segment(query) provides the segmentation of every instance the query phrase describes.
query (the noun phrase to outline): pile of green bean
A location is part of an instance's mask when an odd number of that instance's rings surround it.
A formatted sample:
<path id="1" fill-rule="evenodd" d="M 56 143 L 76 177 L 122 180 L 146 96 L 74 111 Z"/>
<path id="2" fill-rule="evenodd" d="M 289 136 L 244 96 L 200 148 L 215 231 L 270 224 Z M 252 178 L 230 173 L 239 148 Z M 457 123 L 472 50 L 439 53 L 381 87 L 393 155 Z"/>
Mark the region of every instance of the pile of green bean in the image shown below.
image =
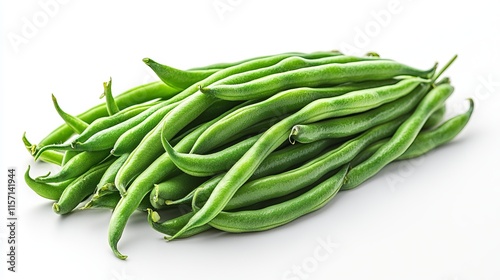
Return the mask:
<path id="1" fill-rule="evenodd" d="M 27 185 L 40 196 L 54 201 L 53 210 L 59 214 L 67 214 L 76 209 L 113 208 L 108 234 L 109 244 L 116 257 L 126 259 L 116 248 L 128 220 L 136 210 L 147 211 L 147 219 L 152 228 L 166 235 L 166 239 L 185 238 L 213 228 L 229 232 L 246 232 L 267 230 L 290 222 L 325 205 L 340 191 L 355 188 L 393 161 L 417 157 L 451 140 L 465 127 L 473 111 L 472 99 L 468 111 L 444 121 L 446 99 L 454 92 L 449 79 L 439 77 L 456 57 L 438 71 L 437 64 L 426 70 L 417 69 L 373 54 L 361 57 L 332 52 L 288 53 L 253 58 L 238 62 L 216 64 L 184 71 L 160 64 L 150 59 L 143 60 L 162 80 L 134 88 L 114 97 L 111 90 L 111 80 L 105 83 L 102 97 L 107 101 L 76 116 L 62 110 L 53 95 L 54 107 L 65 122 L 34 146 L 23 136 L 26 148 L 37 159 L 61 166 L 57 173 L 31 178 L 28 166 L 25 178 Z"/>

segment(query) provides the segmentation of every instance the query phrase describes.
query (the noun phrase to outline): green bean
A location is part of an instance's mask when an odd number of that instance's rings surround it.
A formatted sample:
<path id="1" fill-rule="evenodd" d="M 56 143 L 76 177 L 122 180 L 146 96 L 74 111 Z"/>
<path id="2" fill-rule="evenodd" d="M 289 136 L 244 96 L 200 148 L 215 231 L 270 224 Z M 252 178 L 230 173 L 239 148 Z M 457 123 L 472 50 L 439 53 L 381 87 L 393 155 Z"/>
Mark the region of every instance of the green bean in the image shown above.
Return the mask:
<path id="1" fill-rule="evenodd" d="M 446 107 L 447 106 L 443 105 L 434 112 L 431 115 L 424 125 L 423 128 L 426 129 L 434 127 L 441 122 L 446 112 Z"/>
<path id="2" fill-rule="evenodd" d="M 326 139 L 307 144 L 296 144 L 273 152 L 265 159 L 250 178 L 250 180 L 255 180 L 266 176 L 283 172 L 294 166 L 311 159 L 317 156 L 328 147 L 332 146 L 345 139 Z M 173 201 L 165 199 L 166 204 L 170 205 L 190 203 L 196 190 L 197 197 L 205 201 L 210 195 L 213 190 L 224 176 L 224 173 L 213 177 L 201 185 L 194 191 L 184 197 L 184 198 Z"/>
<path id="3" fill-rule="evenodd" d="M 266 156 L 279 146 L 287 139 L 289 132 L 294 125 L 298 123 L 308 123 L 318 121 L 323 119 L 357 113 L 368 110 L 399 98 L 411 92 L 425 80 L 418 78 L 409 78 L 401 80 L 398 84 L 369 89 L 355 91 L 339 96 L 317 100 L 312 102 L 296 113 L 278 123 L 266 131 L 259 139 L 226 174 L 214 190 L 205 204 L 193 217 L 183 230 L 178 233 L 180 235 L 184 231 L 207 223 L 216 216 L 223 209 L 234 194 L 243 183 L 249 178 Z M 176 238 L 175 234 L 172 238 Z"/>
<path id="4" fill-rule="evenodd" d="M 195 188 L 209 178 L 203 177 L 196 177 L 183 173 L 174 177 L 155 185 L 153 189 L 150 194 L 150 201 L 153 208 L 158 209 L 166 208 L 167 206 L 165 203 L 165 198 L 172 200 L 176 200 L 181 198 L 185 196 L 189 193 Z"/>
<path id="5" fill-rule="evenodd" d="M 138 145 L 151 129 L 152 129 L 169 113 L 165 113 L 160 119 L 159 117 L 155 119 L 152 118 L 154 114 L 147 119 L 142 123 L 130 129 L 121 135 L 116 141 L 113 148 L 112 153 L 118 155 L 125 153 L 129 153 Z M 208 117 L 209 119 L 213 119 L 213 117 L 209 115 L 213 112 L 215 112 L 217 116 L 235 106 L 237 104 L 234 102 L 216 102 L 217 106 L 211 106 L 214 108 L 209 108 L 203 113 L 207 114 L 202 114 L 196 119 L 204 118 Z"/>
<path id="6" fill-rule="evenodd" d="M 69 180 L 56 184 L 41 183 L 31 178 L 29 174 L 30 166 L 28 166 L 24 176 L 25 181 L 28 186 L 36 193 L 40 196 L 52 200 L 58 200 L 66 187 L 73 181 Z"/>
<path id="7" fill-rule="evenodd" d="M 168 85 L 175 88 L 185 89 L 197 82 L 204 79 L 217 72 L 220 69 L 199 70 L 195 70 L 185 71 L 174 68 L 166 65 L 160 64 L 149 58 L 144 58 L 143 62 L 150 67 L 163 82 Z"/>
<path id="8" fill-rule="evenodd" d="M 159 80 L 158 82 L 154 82 L 135 87 L 117 96 L 115 100 L 118 106 L 122 109 L 136 104 L 141 103 L 158 98 L 163 98 L 165 99 L 170 98 L 179 92 L 181 90 L 170 88 Z M 65 142 L 74 133 L 68 125 L 64 124 L 54 130 L 39 142 L 38 146 L 42 147 L 46 145 Z M 85 112 L 76 116 L 85 122 L 90 123 L 97 119 L 108 115 L 106 106 L 104 103 L 93 107 Z"/>
<path id="9" fill-rule="evenodd" d="M 160 215 L 156 212 L 148 208 L 148 222 L 153 229 L 166 235 L 170 236 L 174 234 L 178 231 L 187 223 L 194 213 L 192 212 L 187 213 L 172 219 L 170 219 L 162 223 L 159 223 Z M 196 228 L 186 232 L 181 236 L 177 238 L 186 238 L 197 234 L 205 231 L 211 228 L 211 226 L 207 224 L 207 225 Z"/>
<path id="10" fill-rule="evenodd" d="M 371 80 L 383 80 L 392 78 L 397 76 L 408 75 L 424 78 L 429 78 L 434 74 L 436 67 L 426 70 L 419 70 L 393 61 L 376 59 L 372 61 L 363 61 L 340 64 L 335 63 L 308 67 L 270 75 L 249 82 L 233 85 L 205 85 L 201 89 L 202 92 L 208 95 L 227 100 L 244 100 L 269 97 L 278 92 L 292 88 L 303 87 L 311 87 L 340 84 L 348 82 L 357 82 Z"/>
<path id="11" fill-rule="evenodd" d="M 87 140 L 92 136 L 97 133 L 113 126 L 117 125 L 130 119 L 138 115 L 152 107 L 158 105 L 160 101 L 155 102 L 131 106 L 122 110 L 118 113 L 112 116 L 107 116 L 99 118 L 92 122 L 87 129 L 80 134 L 77 139 L 78 141 L 83 142 Z"/>
<path id="12" fill-rule="evenodd" d="M 224 63 L 218 63 L 203 67 L 193 68 L 190 69 L 194 70 L 202 70 L 207 68 L 211 68 L 224 69 L 233 66 L 249 62 L 254 60 L 268 58 L 276 55 L 268 55 L 266 56 L 254 57 L 249 59 L 241 60 L 243 61 Z M 318 58 L 322 57 L 333 56 L 341 55 L 343 54 L 338 51 L 333 50 L 335 51 L 321 51 L 310 53 L 315 56 L 314 57 Z M 283 53 L 279 55 L 299 56 L 304 55 L 304 53 L 298 52 L 291 52 L 287 53 Z"/>
<path id="13" fill-rule="evenodd" d="M 388 85 L 395 83 L 395 80 L 381 81 L 358 83 L 348 84 L 334 87 L 322 88 L 299 88 L 285 91 L 277 94 L 267 99 L 249 106 L 244 107 L 238 110 L 216 123 L 205 131 L 196 142 L 190 153 L 204 153 L 209 149 L 213 148 L 213 145 L 219 141 L 237 133 L 243 130 L 248 126 L 273 116 L 286 114 L 295 112 L 311 102 L 323 98 L 338 96 L 352 91 Z"/>
<path id="14" fill-rule="evenodd" d="M 297 56 L 292 56 L 285 59 L 274 65 L 263 68 L 232 75 L 213 84 L 214 86 L 221 84 L 226 86 L 246 83 L 266 76 L 309 67 L 337 63 L 344 63 L 375 60 L 379 58 L 367 57 L 363 57 L 347 56 L 339 54 L 308 58 Z"/>
<path id="15" fill-rule="evenodd" d="M 297 141 L 301 143 L 308 143 L 327 138 L 335 138 L 349 136 L 366 130 L 374 126 L 384 123 L 409 112 L 415 108 L 428 91 L 431 86 L 427 84 L 422 84 L 411 93 L 401 98 L 360 114 L 345 116 L 347 117 L 337 118 L 309 124 L 303 124 L 295 125 L 291 130 L 289 138 L 291 142 Z"/>
<path id="16" fill-rule="evenodd" d="M 401 160 L 414 158 L 422 155 L 454 139 L 463 129 L 469 121 L 474 109 L 474 104 L 472 99 L 468 99 L 470 104 L 469 109 L 464 113 L 456 116 L 447 120 L 435 128 L 421 131 L 407 150 L 395 160 Z M 380 141 L 372 145 L 364 151 L 353 161 L 353 165 L 356 165 L 370 157 L 383 145 L 391 139 L 389 138 Z M 436 112 L 440 110 L 439 108 Z"/>
<path id="17" fill-rule="evenodd" d="M 61 215 L 66 214 L 70 212 L 80 203 L 94 191 L 97 184 L 99 180 L 104 173 L 108 167 L 113 161 L 109 160 L 101 164 L 93 167 L 87 171 L 77 178 L 66 187 L 62 193 L 58 201 L 53 204 L 53 209 L 56 213 Z"/>
<path id="18" fill-rule="evenodd" d="M 399 128 L 389 142 L 385 144 L 373 155 L 370 158 L 351 169 L 346 179 L 346 182 L 342 188 L 344 190 L 352 189 L 374 175 L 386 165 L 397 158 L 405 152 L 412 143 L 416 137 L 426 121 L 432 113 L 440 107 L 453 91 L 453 87 L 448 84 L 442 84 L 431 90 L 423 99 L 418 106 L 415 111 Z"/>
<path id="19" fill-rule="evenodd" d="M 174 164 L 182 171 L 192 176 L 201 177 L 210 176 L 228 170 L 258 139 L 261 135 L 257 135 L 237 143 L 234 145 L 218 152 L 206 155 L 186 153 L 180 153 L 174 150 L 172 146 L 166 141 L 164 141 L 166 150 Z"/>
<path id="20" fill-rule="evenodd" d="M 170 159 L 166 151 L 156 159 L 143 171 L 135 178 L 125 194 L 120 201 L 113 212 L 110 222 L 108 232 L 108 242 L 115 256 L 121 259 L 126 259 L 127 256 L 123 255 L 118 251 L 117 246 L 129 218 L 135 210 L 140 204 L 142 200 L 150 201 L 146 196 L 151 190 L 154 184 L 158 184 L 173 174 L 178 170 Z M 209 126 L 218 120 L 231 112 L 231 109 L 217 118 L 200 126 L 180 141 L 175 147 L 176 151 L 183 152 L 189 151 L 196 140 L 203 131 Z M 115 185 L 118 185 L 115 178 Z"/>
<path id="21" fill-rule="evenodd" d="M 89 125 L 89 124 L 82 120 L 76 117 L 69 114 L 62 110 L 57 101 L 56 97 L 52 94 L 52 99 L 54 106 L 56 110 L 59 115 L 64 121 L 74 132 L 79 133 L 80 133 L 86 129 Z"/>
<path id="22" fill-rule="evenodd" d="M 105 102 L 108 114 L 111 116 L 119 112 L 120 110 L 113 96 L 112 95 L 111 87 L 112 85 L 112 81 L 111 76 L 109 80 L 109 81 L 103 83 L 104 91 L 100 98 L 106 97 L 105 98 L 106 102 Z"/>
<path id="23" fill-rule="evenodd" d="M 55 151 L 46 151 L 44 154 L 40 155 L 39 159 L 43 161 L 48 163 L 52 163 L 58 165 L 62 165 L 63 159 L 63 154 L 59 152 Z M 35 154 L 36 152 L 36 145 L 34 145 L 27 139 L 26 134 L 27 133 L 24 133 L 22 139 L 23 142 L 26 148 L 31 155 Z"/>
<path id="24" fill-rule="evenodd" d="M 48 183 L 53 182 L 60 182 L 75 178 L 83 174 L 92 167 L 101 162 L 109 156 L 109 149 L 104 151 L 94 152 L 82 152 L 75 156 L 66 163 L 58 173 L 41 177 L 37 177 L 35 180 L 39 182 L 44 182 Z"/>
<path id="25" fill-rule="evenodd" d="M 182 94 L 190 95 L 184 100 L 174 109 L 169 114 L 162 122 L 168 125 L 159 125 L 149 133 L 131 154 L 125 164 L 120 170 L 115 183 L 125 188 L 143 171 L 157 158 L 162 154 L 164 150 L 159 137 L 169 140 L 175 136 L 178 132 L 197 117 L 218 99 L 205 95 L 198 91 L 198 86 L 194 85 L 184 90 Z M 290 56 L 291 55 L 278 55 L 267 58 L 258 59 L 222 70 L 201 81 L 202 84 L 210 84 L 228 76 L 238 73 L 272 65 Z M 313 55 L 304 55 L 306 58 Z"/>
<path id="26" fill-rule="evenodd" d="M 369 145 L 379 140 L 392 135 L 397 129 L 402 122 L 409 117 L 405 115 L 396 119 L 377 126 L 367 131 L 361 135 L 346 142 L 339 147 L 331 150 L 299 167 L 277 175 L 269 176 L 245 183 L 238 190 L 227 204 L 224 210 L 231 210 L 251 205 L 258 202 L 282 196 L 298 190 L 312 184 L 329 172 L 334 170 L 340 166 L 348 163 L 352 160 Z M 193 199 L 193 204 L 196 204 L 196 193 Z"/>
<path id="27" fill-rule="evenodd" d="M 421 155 L 426 153 L 431 150 L 448 142 L 455 138 L 458 134 L 466 125 L 470 119 L 474 109 L 474 103 L 472 99 L 468 99 L 470 106 L 467 112 L 464 113 L 452 118 L 445 122 L 435 129 L 419 134 L 415 140 L 416 142 L 418 139 L 418 145 L 411 145 L 398 159 L 400 160 L 413 158 Z"/>
<path id="28" fill-rule="evenodd" d="M 209 225 L 220 230 L 231 232 L 248 232 L 268 230 L 288 223 L 304 215 L 319 209 L 329 202 L 338 192 L 341 188 L 348 171 L 348 165 L 346 165 L 334 175 L 298 197 L 271 206 L 256 210 L 252 210 L 232 212 L 222 211 L 210 221 Z"/>
<path id="29" fill-rule="evenodd" d="M 171 111 L 180 103 L 176 102 L 162 107 L 143 118 L 144 117 L 135 117 L 118 125 L 95 134 L 86 141 L 81 143 L 77 142 L 72 144 L 72 149 L 76 150 L 97 151 L 107 149 L 113 149 L 112 152 L 115 155 L 120 155 L 126 153 L 130 153 L 137 141 L 121 142 L 121 145 L 115 148 L 117 141 L 123 134 L 133 129 L 134 132 L 138 134 L 138 141 L 142 139 L 140 135 L 144 136 L 146 134 L 153 128 Z"/>

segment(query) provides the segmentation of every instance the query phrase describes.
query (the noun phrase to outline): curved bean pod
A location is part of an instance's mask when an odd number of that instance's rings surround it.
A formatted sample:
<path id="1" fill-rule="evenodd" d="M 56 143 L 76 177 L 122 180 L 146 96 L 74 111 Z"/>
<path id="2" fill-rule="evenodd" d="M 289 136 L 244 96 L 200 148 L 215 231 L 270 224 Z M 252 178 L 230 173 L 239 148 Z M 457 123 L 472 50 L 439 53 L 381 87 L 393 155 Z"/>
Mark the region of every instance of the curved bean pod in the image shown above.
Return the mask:
<path id="1" fill-rule="evenodd" d="M 451 118 L 447 120 L 435 128 L 428 130 L 421 131 L 407 150 L 395 160 L 401 160 L 414 158 L 422 155 L 454 139 L 463 129 L 469 121 L 474 109 L 474 104 L 472 99 L 469 99 L 470 105 L 469 109 L 464 113 Z M 390 138 L 379 141 L 372 145 L 357 156 L 355 160 L 353 160 L 353 165 L 356 165 L 362 162 L 371 156 L 382 146 L 388 142 Z"/>
<path id="2" fill-rule="evenodd" d="M 383 80 L 393 78 L 397 76 L 407 75 L 425 78 L 430 78 L 435 72 L 436 66 L 428 70 L 419 70 L 399 63 L 394 61 L 376 59 L 372 61 L 363 61 L 340 64 L 335 63 L 304 68 L 289 71 L 270 75 L 249 82 L 233 85 L 206 85 L 200 89 L 205 94 L 226 100 L 243 100 L 263 98 L 267 98 L 278 92 L 292 88 L 303 87 L 313 87 L 329 85 L 334 85 L 349 82 L 357 82 L 371 80 Z"/>
<path id="3" fill-rule="evenodd" d="M 261 164 L 250 178 L 252 181 L 266 176 L 279 173 L 313 158 L 317 156 L 328 147 L 332 146 L 342 140 L 336 139 L 327 139 L 308 144 L 296 144 L 271 153 Z M 213 190 L 224 176 L 225 173 L 213 177 L 201 185 L 192 192 L 184 197 L 184 198 L 172 201 L 165 199 L 165 203 L 169 205 L 191 203 L 194 193 L 196 192 L 197 197 L 204 201 L 209 197 Z"/>
<path id="4" fill-rule="evenodd" d="M 368 111 L 359 114 L 313 123 L 295 125 L 291 130 L 289 138 L 292 143 L 295 141 L 302 143 L 310 143 L 322 139 L 343 137 L 355 134 L 366 130 L 374 126 L 384 123 L 409 112 L 415 108 L 428 91 L 431 86 L 428 84 L 422 84 L 416 88 L 413 92 L 401 98 Z"/>
<path id="5" fill-rule="evenodd" d="M 412 143 L 431 114 L 440 107 L 453 91 L 453 87 L 448 84 L 442 84 L 431 90 L 423 99 L 418 106 L 415 111 L 399 128 L 389 142 L 385 144 L 373 155 L 370 158 L 351 169 L 346 179 L 346 182 L 342 188 L 344 190 L 352 189 L 374 175 L 386 165 L 402 155 Z"/>
<path id="6" fill-rule="evenodd" d="M 45 153 L 39 156 L 39 159 L 45 162 L 50 163 L 52 163 L 61 166 L 63 162 L 63 154 L 59 152 L 55 151 L 46 151 Z M 30 142 L 27 138 L 25 133 L 23 133 L 23 135 L 22 140 L 28 152 L 33 156 L 36 152 L 37 147 Z"/>
<path id="7" fill-rule="evenodd" d="M 66 188 L 73 180 L 69 180 L 56 184 L 51 184 L 39 182 L 31 178 L 29 174 L 30 170 L 30 166 L 29 165 L 24 175 L 24 179 L 27 185 L 36 193 L 40 196 L 52 200 L 58 200 L 63 192 Z"/>
<path id="8" fill-rule="evenodd" d="M 246 63 L 257 59 L 261 59 L 268 58 L 272 56 L 275 56 L 276 54 L 272 55 L 270 55 L 255 57 L 236 62 L 222 63 L 218 63 L 203 67 L 191 68 L 193 70 L 197 70 L 209 68 L 223 69 L 240 64 Z M 331 56 L 341 55 L 343 54 L 338 51 L 335 50 L 331 51 L 319 51 L 311 53 L 312 56 L 317 58 Z M 287 55 L 292 56 L 297 55 L 295 56 L 305 55 L 305 53 L 299 52 L 291 52 L 287 53 L 283 53 L 279 55 Z"/>
<path id="9" fill-rule="evenodd" d="M 93 152 L 82 152 L 75 156 L 65 164 L 59 172 L 55 174 L 41 177 L 37 177 L 35 180 L 39 182 L 44 182 L 48 183 L 53 182 L 60 182 L 75 178 L 83 174 L 92 167 L 101 162 L 109 156 L 109 150 L 105 151 Z"/>
<path id="10" fill-rule="evenodd" d="M 246 127 L 273 116 L 282 115 L 295 112 L 302 108 L 313 101 L 323 98 L 328 98 L 338 96 L 352 91 L 394 84 L 396 80 L 389 80 L 385 81 L 380 81 L 359 83 L 355 83 L 325 88 L 300 88 L 288 90 L 277 94 L 267 99 L 249 106 L 244 107 L 234 112 L 213 125 L 204 132 L 197 141 L 190 152 L 193 153 L 201 154 L 214 147 L 213 145 L 219 141 L 219 139 L 224 139 L 245 129 Z"/>
<path id="11" fill-rule="evenodd" d="M 166 65 L 160 64 L 153 60 L 149 58 L 144 58 L 143 62 L 152 69 L 159 78 L 166 84 L 172 87 L 176 88 L 183 89 L 187 88 L 195 83 L 204 79 L 215 73 L 221 69 L 192 70 L 185 71 L 177 69 Z"/>
<path id="12" fill-rule="evenodd" d="M 108 113 L 110 116 L 115 114 L 119 112 L 120 110 L 112 94 L 111 88 L 112 84 L 112 80 L 110 76 L 109 82 L 103 82 L 104 91 L 102 95 L 99 97 L 101 98 L 105 97 L 106 102 L 105 102 Z"/>
<path id="13" fill-rule="evenodd" d="M 64 190 L 61 195 L 58 201 L 53 204 L 53 209 L 56 213 L 61 215 L 66 214 L 70 212 L 80 203 L 94 191 L 97 184 L 99 180 L 104 173 L 108 167 L 113 161 L 109 160 L 105 162 L 90 169 L 70 183 Z"/>
<path id="14" fill-rule="evenodd" d="M 233 85 L 245 83 L 264 77 L 293 70 L 315 66 L 336 63 L 344 63 L 375 60 L 379 58 L 367 57 L 363 57 L 347 56 L 339 54 L 333 54 L 335 55 L 309 57 L 293 56 L 285 59 L 274 65 L 259 69 L 236 74 L 221 80 L 212 85 Z"/>
<path id="15" fill-rule="evenodd" d="M 322 207 L 326 204 L 336 195 L 343 185 L 349 166 L 345 166 L 331 177 L 322 182 L 307 192 L 287 201 L 256 210 L 252 210 L 232 212 L 221 211 L 215 218 L 210 221 L 209 225 L 220 230 L 231 232 L 248 232 L 268 230 L 288 223 L 304 215 L 314 211 Z"/>
<path id="16" fill-rule="evenodd" d="M 198 177 L 210 176 L 227 170 L 252 146 L 258 139 L 261 135 L 256 135 L 251 137 L 223 150 L 210 154 L 204 155 L 188 153 L 180 153 L 174 150 L 172 146 L 166 141 L 166 150 L 174 164 L 182 171 L 190 175 Z"/>
<path id="17" fill-rule="evenodd" d="M 166 221 L 162 223 L 159 223 L 160 215 L 156 212 L 148 208 L 148 222 L 153 229 L 166 235 L 170 236 L 174 234 L 185 225 L 194 214 L 193 212 L 187 213 L 175 218 Z M 181 236 L 177 238 L 186 238 L 197 234 L 205 231 L 213 227 L 209 225 L 204 225 L 206 226 L 198 227 L 186 232 Z"/>
<path id="18" fill-rule="evenodd" d="M 62 110 L 57 101 L 56 97 L 52 93 L 52 99 L 54 106 L 56 110 L 59 115 L 70 128 L 76 133 L 80 133 L 84 131 L 89 125 L 89 124 L 82 120 L 77 117 L 71 115 Z"/>

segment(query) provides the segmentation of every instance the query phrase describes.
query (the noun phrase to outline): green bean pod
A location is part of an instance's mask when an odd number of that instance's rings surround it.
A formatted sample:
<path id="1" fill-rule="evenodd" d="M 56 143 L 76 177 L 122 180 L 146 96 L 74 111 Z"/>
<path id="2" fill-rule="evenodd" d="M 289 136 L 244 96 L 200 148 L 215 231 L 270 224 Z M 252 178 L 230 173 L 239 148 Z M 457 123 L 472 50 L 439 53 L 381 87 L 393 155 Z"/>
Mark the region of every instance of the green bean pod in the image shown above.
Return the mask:
<path id="1" fill-rule="evenodd" d="M 451 118 L 447 120 L 435 128 L 421 131 L 407 150 L 400 156 L 396 160 L 410 159 L 421 156 L 438 147 L 454 139 L 463 129 L 469 121 L 474 109 L 474 103 L 472 99 L 468 99 L 470 104 L 469 109 L 464 113 Z M 388 142 L 390 138 L 379 141 L 372 145 L 355 158 L 352 165 L 356 165 L 370 157 L 382 146 Z M 440 110 L 439 108 L 436 112 Z"/>
<path id="2" fill-rule="evenodd" d="M 186 71 L 177 69 L 166 65 L 160 64 L 149 58 L 144 58 L 143 62 L 152 69 L 159 78 L 166 84 L 172 87 L 176 88 L 183 89 L 187 88 L 197 82 L 202 80 L 219 71 L 219 69 L 193 70 Z"/>
<path id="3" fill-rule="evenodd" d="M 268 230 L 288 223 L 302 216 L 319 209 L 329 202 L 338 192 L 341 188 L 344 182 L 348 169 L 348 165 L 346 165 L 334 175 L 303 194 L 290 200 L 257 210 L 253 210 L 230 212 L 223 211 L 210 221 L 209 225 L 220 230 L 237 233 L 242 232 L 250 232 Z"/>
<path id="4" fill-rule="evenodd" d="M 46 151 L 45 153 L 39 156 L 39 159 L 45 162 L 50 163 L 52 163 L 61 166 L 63 162 L 63 157 L 65 156 L 61 153 L 56 151 Z M 25 133 L 24 133 L 22 138 L 23 144 L 24 142 L 25 147 L 30 154 L 33 155 L 36 153 L 37 146 L 32 144 L 27 138 Z"/>
<path id="5" fill-rule="evenodd" d="M 73 180 L 68 180 L 60 183 L 54 184 L 45 183 L 39 182 L 31 178 L 29 174 L 30 166 L 29 165 L 24 175 L 24 179 L 26 183 L 35 193 L 44 198 L 52 200 L 58 200 L 63 192 L 66 188 Z"/>
<path id="6" fill-rule="evenodd" d="M 53 209 L 56 213 L 61 215 L 66 214 L 70 212 L 80 203 L 94 191 L 99 180 L 104 173 L 108 167 L 113 161 L 109 160 L 101 164 L 93 167 L 77 178 L 73 181 L 65 188 L 58 201 L 53 204 Z"/>
<path id="7" fill-rule="evenodd" d="M 174 234 L 178 231 L 184 226 L 194 214 L 193 212 L 190 212 L 177 217 L 166 221 L 162 223 L 159 222 L 161 216 L 156 212 L 148 208 L 148 222 L 153 229 L 166 235 L 170 236 Z M 210 224 L 205 226 L 199 227 L 186 232 L 181 236 L 177 238 L 186 238 L 197 234 L 205 231 L 211 228 Z"/>
<path id="8" fill-rule="evenodd" d="M 104 91 L 102 95 L 99 97 L 101 98 L 105 97 L 106 102 L 105 102 L 108 113 L 110 116 L 115 114 L 119 112 L 120 110 L 112 94 L 111 88 L 112 84 L 112 80 L 110 76 L 109 82 L 103 82 Z"/>
<path id="9" fill-rule="evenodd" d="M 230 62 L 218 63 L 207 66 L 194 68 L 191 68 L 191 70 L 202 70 L 208 68 L 224 69 L 227 68 L 252 61 L 254 60 L 261 59 L 270 58 L 268 57 L 276 56 L 276 54 L 272 55 L 269 55 L 251 58 L 236 62 Z M 341 55 L 343 54 L 338 51 L 318 51 L 310 54 L 313 57 L 317 57 L 315 58 Z M 288 53 L 283 53 L 279 55 L 283 55 L 296 56 L 301 56 L 305 55 L 305 53 L 299 52 L 290 52 Z"/>
<path id="10" fill-rule="evenodd" d="M 347 56 L 339 54 L 333 55 L 315 57 L 310 57 L 292 56 L 285 59 L 274 65 L 263 68 L 232 75 L 213 84 L 214 85 L 233 85 L 246 83 L 260 78 L 275 74 L 282 73 L 293 70 L 315 66 L 337 63 L 344 63 L 364 61 L 370 61 L 379 59 L 380 58 Z"/>
<path id="11" fill-rule="evenodd" d="M 396 80 L 387 80 L 385 81 L 380 81 L 348 84 L 339 86 L 323 88 L 300 88 L 288 90 L 277 94 L 267 99 L 249 106 L 244 107 L 234 112 L 213 125 L 202 134 L 193 147 L 190 153 L 197 153 L 201 154 L 212 148 L 215 143 L 230 136 L 238 133 L 246 128 L 246 127 L 273 116 L 283 115 L 290 113 L 294 113 L 313 101 L 323 98 L 328 98 L 338 96 L 352 91 L 394 84 Z"/>
<path id="12" fill-rule="evenodd" d="M 158 105 L 159 101 L 155 102 L 131 106 L 122 110 L 118 113 L 111 116 L 107 116 L 99 118 L 88 125 L 90 126 L 77 137 L 77 141 L 82 142 L 86 141 L 92 136 L 97 133 L 113 126 L 117 125 L 130 119 L 138 115 L 152 107 Z"/>
<path id="13" fill-rule="evenodd" d="M 109 150 L 105 151 L 93 152 L 84 152 L 80 153 L 69 160 L 61 169 L 58 173 L 51 175 L 44 176 L 38 177 L 35 180 L 39 182 L 43 182 L 47 183 L 54 182 L 60 182 L 75 178 L 83 174 L 92 167 L 101 162 L 109 156 Z"/>
<path id="14" fill-rule="evenodd" d="M 56 110 L 59 115 L 70 128 L 76 133 L 81 133 L 90 125 L 77 117 L 71 115 L 62 110 L 57 101 L 56 97 L 52 94 L 52 99 L 54 106 Z"/>
<path id="15" fill-rule="evenodd" d="M 327 148 L 332 146 L 341 141 L 338 139 L 327 139 L 308 144 L 296 144 L 271 153 L 261 164 L 250 178 L 250 180 L 255 180 L 270 175 L 280 173 L 317 156 Z M 201 185 L 192 192 L 184 197 L 184 198 L 172 201 L 165 199 L 166 204 L 170 205 L 191 203 L 194 194 L 196 191 L 198 197 L 205 201 L 210 195 L 213 190 L 224 176 L 225 173 L 213 177 Z"/>
<path id="16" fill-rule="evenodd" d="M 233 85 L 205 85 L 200 89 L 205 94 L 226 100 L 243 100 L 265 98 L 284 90 L 300 87 L 313 87 L 371 80 L 383 80 L 405 75 L 425 78 L 429 78 L 435 73 L 436 65 L 428 70 L 420 70 L 399 63 L 394 61 L 376 59 L 372 61 L 363 61 L 347 63 L 343 64 L 337 63 L 308 67 L 270 75 L 249 82 Z"/>
<path id="17" fill-rule="evenodd" d="M 403 154 L 412 143 L 431 114 L 438 109 L 453 92 L 453 87 L 448 84 L 441 84 L 432 89 L 423 99 L 418 106 L 415 111 L 399 128 L 389 142 L 385 144 L 373 155 L 365 161 L 354 167 L 350 170 L 345 183 L 342 189 L 345 190 L 351 189 L 357 186 L 380 171 L 383 167 Z"/>
<path id="18" fill-rule="evenodd" d="M 319 122 L 307 124 L 299 124 L 294 126 L 291 130 L 289 139 L 293 144 L 296 140 L 301 143 L 310 143 L 322 139 L 343 137 L 355 134 L 366 130 L 375 126 L 391 120 L 407 113 L 414 109 L 429 90 L 430 84 L 422 84 L 409 94 L 401 98 L 360 114 L 338 118 L 335 118 Z"/>
<path id="19" fill-rule="evenodd" d="M 183 173 L 168 179 L 167 180 L 155 185 L 153 189 L 150 194 L 150 202 L 154 209 L 159 209 L 166 208 L 165 198 L 168 198 L 170 200 L 176 200 L 186 196 L 188 194 L 194 189 L 209 178 L 203 177 L 195 177 L 185 173 Z"/>
<path id="20" fill-rule="evenodd" d="M 188 153 L 180 153 L 174 150 L 172 146 L 165 140 L 165 148 L 173 163 L 182 171 L 192 176 L 201 177 L 211 176 L 221 172 L 226 171 L 256 142 L 260 135 L 256 135 L 251 137 L 223 150 L 210 154 L 204 155 Z"/>

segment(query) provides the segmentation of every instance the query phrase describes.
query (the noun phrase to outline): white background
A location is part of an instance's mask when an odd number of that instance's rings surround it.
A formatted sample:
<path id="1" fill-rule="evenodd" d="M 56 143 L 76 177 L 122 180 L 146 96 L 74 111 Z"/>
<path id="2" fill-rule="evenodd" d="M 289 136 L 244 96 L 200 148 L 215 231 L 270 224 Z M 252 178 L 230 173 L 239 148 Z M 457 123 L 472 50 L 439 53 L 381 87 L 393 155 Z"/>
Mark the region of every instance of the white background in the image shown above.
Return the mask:
<path id="1" fill-rule="evenodd" d="M 0 243 L 2 279 L 30 279 L 34 278 L 130 280 L 135 279 L 172 279 L 202 277 L 210 279 L 350 279 L 433 279 L 437 280 L 500 279 L 500 190 L 499 185 L 500 57 L 499 16 L 495 1 L 389 1 L 255 1 L 237 0 L 173 1 L 70 1 L 1 1 L 1 146 L 2 174 Z M 47 165 L 34 163 L 20 142 L 23 131 L 35 143 L 61 123 L 51 104 L 50 94 L 54 92 L 65 111 L 76 114 L 97 103 L 104 82 L 112 75 L 115 93 L 155 79 L 141 60 L 145 56 L 181 69 L 269 54 L 292 51 L 305 51 L 340 49 L 353 55 L 373 51 L 416 67 L 427 68 L 437 61 L 444 63 L 456 53 L 460 57 L 447 72 L 456 88 L 454 95 L 448 100 L 448 117 L 466 110 L 464 99 L 471 96 L 476 102 L 476 110 L 468 126 L 453 142 L 417 160 L 393 164 L 355 190 L 340 194 L 326 207 L 291 224 L 263 233 L 238 235 L 213 232 L 170 243 L 164 242 L 161 235 L 149 228 L 142 214 L 132 216 L 119 247 L 130 258 L 124 262 L 116 259 L 107 246 L 107 227 L 110 211 L 86 211 L 60 217 L 51 211 L 51 202 L 37 196 L 23 183 L 22 176 L 28 165 L 32 164 L 34 176 L 48 171 Z M 6 219 L 6 169 L 17 167 L 18 264 L 16 273 L 7 272 L 5 260 L 7 237 Z M 323 242 L 334 242 L 330 250 L 321 247 Z M 43 3 L 57 3 L 47 10 Z M 294 267 L 304 274 L 293 274 Z"/>

